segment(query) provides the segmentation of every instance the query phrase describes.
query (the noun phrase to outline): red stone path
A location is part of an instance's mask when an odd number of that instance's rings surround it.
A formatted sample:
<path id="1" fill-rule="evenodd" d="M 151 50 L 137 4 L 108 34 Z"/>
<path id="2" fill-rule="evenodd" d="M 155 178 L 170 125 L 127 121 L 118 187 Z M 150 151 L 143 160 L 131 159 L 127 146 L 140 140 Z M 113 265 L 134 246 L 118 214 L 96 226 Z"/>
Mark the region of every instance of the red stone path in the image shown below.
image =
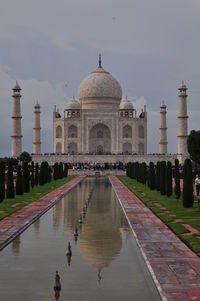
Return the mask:
<path id="1" fill-rule="evenodd" d="M 200 301 L 200 258 L 195 254 L 157 217 L 123 184 L 122 184 L 118 178 L 114 176 L 110 176 L 109 178 L 111 182 L 131 227 L 138 244 L 154 280 L 163 300 L 174 301 Z"/>
<path id="2" fill-rule="evenodd" d="M 33 223 L 42 215 L 47 211 L 68 192 L 86 177 L 84 176 L 79 176 L 60 187 L 49 193 L 44 196 L 36 201 L 31 203 L 20 210 L 14 213 L 8 217 L 3 219 L 0 223 L 0 250 L 1 250 Z"/>

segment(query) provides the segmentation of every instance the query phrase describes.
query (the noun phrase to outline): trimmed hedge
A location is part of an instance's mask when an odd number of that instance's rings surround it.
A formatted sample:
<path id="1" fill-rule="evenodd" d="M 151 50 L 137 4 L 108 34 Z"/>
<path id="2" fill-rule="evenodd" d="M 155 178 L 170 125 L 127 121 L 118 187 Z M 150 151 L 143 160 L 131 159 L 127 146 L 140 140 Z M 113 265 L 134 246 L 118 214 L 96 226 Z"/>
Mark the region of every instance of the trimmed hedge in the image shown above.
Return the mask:
<path id="1" fill-rule="evenodd" d="M 194 207 L 193 206 L 194 201 L 193 188 L 193 181 L 192 168 L 192 164 L 190 159 L 186 159 L 184 163 L 183 172 L 183 196 L 182 194 L 183 207 L 188 208 Z"/>

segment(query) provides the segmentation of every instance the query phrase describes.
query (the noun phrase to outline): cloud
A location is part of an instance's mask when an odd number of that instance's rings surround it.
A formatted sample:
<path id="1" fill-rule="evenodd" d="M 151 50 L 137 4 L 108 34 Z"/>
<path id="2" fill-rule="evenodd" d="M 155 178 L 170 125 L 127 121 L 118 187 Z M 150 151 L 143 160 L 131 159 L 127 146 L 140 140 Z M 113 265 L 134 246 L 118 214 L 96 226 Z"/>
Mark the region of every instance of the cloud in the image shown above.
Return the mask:
<path id="1" fill-rule="evenodd" d="M 1 125 L 0 129 L 1 139 L 0 150 L 2 154 L 10 154 L 10 144 L 12 100 L 12 88 L 17 78 L 22 88 L 22 112 L 23 144 L 28 151 L 32 151 L 32 135 L 33 107 L 37 98 L 40 103 L 41 108 L 43 152 L 52 150 L 52 115 L 53 105 L 57 104 L 62 112 L 68 100 L 73 96 L 77 97 L 78 86 L 83 78 L 97 66 L 98 53 L 102 52 L 103 67 L 117 78 L 123 89 L 123 94 L 134 100 L 138 113 L 145 103 L 148 109 L 148 145 L 149 152 L 157 152 L 159 148 L 159 109 L 162 98 L 166 102 L 168 109 L 168 148 L 170 152 L 177 152 L 177 136 L 178 86 L 183 78 L 186 82 L 188 89 L 189 130 L 199 128 L 198 114 L 200 110 L 199 94 L 200 68 L 200 42 L 198 38 L 200 23 L 199 14 L 200 2 L 195 0 L 170 0 L 166 1 L 154 0 L 150 1 L 142 0 L 95 0 L 59 0 L 59 4 L 52 0 L 17 0 L 3 0 L 3 8 L 0 12 L 0 109 Z"/>
<path id="2" fill-rule="evenodd" d="M 21 101 L 22 123 L 23 149 L 29 152 L 32 152 L 33 130 L 33 109 L 37 99 L 41 107 L 42 147 L 43 152 L 51 151 L 53 149 L 52 132 L 52 117 L 54 105 L 57 104 L 60 108 L 62 112 L 67 102 L 65 96 L 66 92 L 64 83 L 62 82 L 58 84 L 52 84 L 46 81 L 28 80 L 19 80 L 19 83 L 22 89 L 21 93 L 22 95 Z M 12 98 L 12 88 L 15 82 L 14 78 L 10 76 L 5 72 L 5 68 L 0 68 L 1 87 L 2 86 L 0 98 L 1 107 L 0 116 L 1 124 L 5 126 L 0 127 L 1 142 L 0 147 L 0 152 L 1 156 L 8 155 L 10 154 L 11 146 L 11 128 L 12 122 L 11 118 L 13 101 Z"/>

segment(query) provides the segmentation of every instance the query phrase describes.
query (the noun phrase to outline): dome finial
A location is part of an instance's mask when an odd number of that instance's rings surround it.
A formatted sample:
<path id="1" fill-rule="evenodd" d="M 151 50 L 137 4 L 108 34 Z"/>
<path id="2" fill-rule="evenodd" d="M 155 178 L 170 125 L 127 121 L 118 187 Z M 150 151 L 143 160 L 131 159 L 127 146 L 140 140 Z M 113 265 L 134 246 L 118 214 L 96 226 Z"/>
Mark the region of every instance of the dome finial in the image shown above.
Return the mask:
<path id="1" fill-rule="evenodd" d="M 101 62 L 101 52 L 99 55 L 99 68 L 101 68 L 102 67 Z"/>

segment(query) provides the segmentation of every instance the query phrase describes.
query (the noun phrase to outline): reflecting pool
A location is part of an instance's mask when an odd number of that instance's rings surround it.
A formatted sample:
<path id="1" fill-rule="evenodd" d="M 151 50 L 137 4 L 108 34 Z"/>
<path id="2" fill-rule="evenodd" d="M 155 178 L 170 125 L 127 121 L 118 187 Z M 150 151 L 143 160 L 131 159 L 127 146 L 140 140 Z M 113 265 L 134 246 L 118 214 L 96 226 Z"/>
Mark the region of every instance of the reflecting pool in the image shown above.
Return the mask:
<path id="1" fill-rule="evenodd" d="M 108 178 L 99 178 L 87 178 L 79 184 L 51 209 L 0 253 L 0 301 L 12 301 L 58 300 L 83 301 L 104 301 L 161 300 L 132 233 L 110 183 Z M 54 291 L 54 281 L 56 270 L 58 270 L 61 284 L 61 291 Z M 71 245 L 72 256 L 66 256 L 69 241 Z M 78 232 L 77 240 L 75 240 L 74 232 L 76 227 Z"/>

